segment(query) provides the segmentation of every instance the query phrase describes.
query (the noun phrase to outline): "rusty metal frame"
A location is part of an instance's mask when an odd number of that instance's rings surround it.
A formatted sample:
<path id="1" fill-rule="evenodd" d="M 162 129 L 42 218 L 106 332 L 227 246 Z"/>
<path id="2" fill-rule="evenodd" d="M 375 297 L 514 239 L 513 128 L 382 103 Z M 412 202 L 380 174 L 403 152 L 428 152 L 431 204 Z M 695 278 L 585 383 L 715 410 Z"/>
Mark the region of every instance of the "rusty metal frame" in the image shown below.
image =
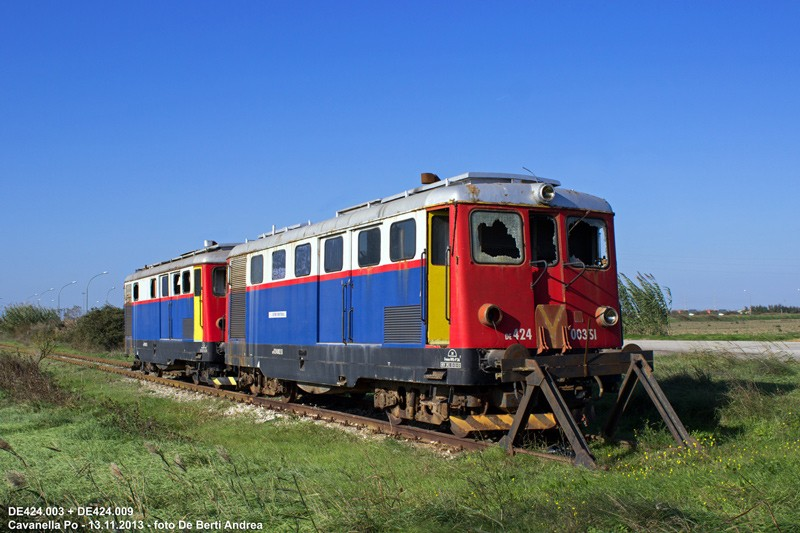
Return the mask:
<path id="1" fill-rule="evenodd" d="M 514 444 L 539 395 L 544 395 L 560 427 L 575 453 L 574 464 L 595 469 L 596 463 L 580 428 L 558 387 L 555 379 L 625 374 L 619 393 L 604 430 L 604 435 L 609 439 L 613 437 L 620 418 L 626 407 L 638 382 L 640 382 L 659 412 L 678 445 L 700 447 L 696 440 L 688 433 L 657 382 L 650 366 L 653 356 L 652 351 L 630 351 L 571 355 L 549 356 L 521 359 L 508 359 L 501 361 L 501 381 L 525 381 L 526 387 L 510 429 L 500 443 L 510 454 L 514 454 Z"/>
<path id="2" fill-rule="evenodd" d="M 690 446 L 699 447 L 698 443 L 688 432 L 680 420 L 655 378 L 651 367 L 641 353 L 630 353 L 630 365 L 625 375 L 616 401 L 604 430 L 606 438 L 613 438 L 620 418 L 628 403 L 638 382 L 640 382 L 657 409 L 676 442 L 680 446 Z"/>
<path id="3" fill-rule="evenodd" d="M 514 443 L 520 429 L 527 421 L 536 396 L 543 394 L 547 400 L 560 427 L 565 434 L 575 453 L 574 464 L 593 469 L 596 465 L 594 456 L 590 452 L 588 445 L 577 423 L 572 415 L 551 374 L 540 366 L 535 360 L 526 360 L 531 371 L 526 378 L 526 388 L 509 432 L 501 441 L 501 445 L 505 447 L 509 454 L 514 454 Z"/>

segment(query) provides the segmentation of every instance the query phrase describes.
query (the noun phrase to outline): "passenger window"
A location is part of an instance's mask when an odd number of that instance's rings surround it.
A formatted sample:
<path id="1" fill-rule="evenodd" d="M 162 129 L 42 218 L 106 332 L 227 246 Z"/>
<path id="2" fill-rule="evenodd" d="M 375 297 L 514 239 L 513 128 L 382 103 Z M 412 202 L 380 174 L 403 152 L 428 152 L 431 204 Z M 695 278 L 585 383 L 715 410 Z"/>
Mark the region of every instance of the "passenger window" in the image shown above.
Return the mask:
<path id="1" fill-rule="evenodd" d="M 380 227 L 367 230 L 361 231 L 358 238 L 358 261 L 359 267 L 364 267 L 380 264 Z"/>
<path id="2" fill-rule="evenodd" d="M 133 301 L 138 301 L 139 299 L 139 284 L 134 282 L 133 287 Z"/>
<path id="3" fill-rule="evenodd" d="M 191 291 L 191 271 L 187 270 L 182 272 L 182 294 L 189 294 Z"/>
<path id="4" fill-rule="evenodd" d="M 213 295 L 217 297 L 221 297 L 226 295 L 227 290 L 226 269 L 225 267 L 217 267 L 213 270 L 212 275 Z"/>
<path id="5" fill-rule="evenodd" d="M 416 226 L 414 218 L 402 221 L 390 225 L 390 260 L 394 262 L 407 259 L 411 259 L 415 256 L 416 238 Z"/>
<path id="6" fill-rule="evenodd" d="M 164 275 L 160 277 L 161 281 L 161 296 L 162 298 L 170 296 L 169 295 L 169 284 L 168 275 Z"/>
<path id="7" fill-rule="evenodd" d="M 251 257 L 250 266 L 250 281 L 251 285 L 259 284 L 263 282 L 263 270 L 264 256 L 259 254 Z"/>
<path id="8" fill-rule="evenodd" d="M 600 219 L 580 217 L 569 217 L 567 221 L 568 227 L 568 245 L 569 263 L 581 262 L 588 268 L 604 268 L 608 266 L 607 231 L 605 222 Z"/>
<path id="9" fill-rule="evenodd" d="M 279 250 L 272 253 L 272 280 L 284 279 L 286 274 L 286 250 Z"/>
<path id="10" fill-rule="evenodd" d="M 152 278 L 150 281 L 150 298 L 157 298 L 157 282 L 156 278 Z"/>
<path id="11" fill-rule="evenodd" d="M 179 295 L 180 293 L 180 273 L 177 273 L 177 272 L 172 274 L 172 295 Z"/>
<path id="12" fill-rule="evenodd" d="M 532 261 L 537 262 L 541 265 L 541 261 L 546 261 L 548 265 L 552 265 L 556 264 L 558 258 L 557 245 L 557 237 L 555 220 L 552 216 L 531 213 L 529 218 L 530 222 L 530 240 L 532 251 Z"/>
<path id="13" fill-rule="evenodd" d="M 311 245 L 307 243 L 297 246 L 295 249 L 295 264 L 294 266 L 295 276 L 298 277 L 309 275 L 311 271 Z"/>
<path id="14" fill-rule="evenodd" d="M 523 259 L 522 219 L 517 213 L 505 212 L 473 211 L 470 217 L 471 221 L 471 233 L 473 258 L 477 263 L 492 264 L 520 264 Z"/>
<path id="15" fill-rule="evenodd" d="M 325 240 L 324 247 L 324 272 L 337 272 L 343 269 L 343 236 L 339 236 Z"/>

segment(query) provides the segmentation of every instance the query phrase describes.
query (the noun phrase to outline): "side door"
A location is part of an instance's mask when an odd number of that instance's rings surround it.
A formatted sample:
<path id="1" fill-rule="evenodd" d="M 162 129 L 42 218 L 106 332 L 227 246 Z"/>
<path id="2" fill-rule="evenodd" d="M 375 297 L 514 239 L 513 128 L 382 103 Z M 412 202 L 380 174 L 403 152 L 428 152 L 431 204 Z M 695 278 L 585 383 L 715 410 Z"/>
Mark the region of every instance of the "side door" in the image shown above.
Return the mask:
<path id="1" fill-rule="evenodd" d="M 159 303 L 160 325 L 160 339 L 167 339 L 171 338 L 171 303 L 169 297 L 169 275 L 165 274 L 159 277 L 159 286 L 160 290 L 159 294 L 160 298 Z"/>
<path id="2" fill-rule="evenodd" d="M 384 288 L 381 284 L 381 271 L 380 266 L 382 258 L 382 226 L 376 226 L 357 230 L 351 233 L 351 260 L 353 274 L 346 292 L 349 292 L 349 306 L 346 325 L 348 342 L 359 343 L 379 344 L 383 342 L 383 313 L 385 302 Z"/>
<path id="3" fill-rule="evenodd" d="M 445 345 L 449 343 L 450 333 L 450 223 L 448 210 L 429 211 L 427 221 L 427 240 L 426 295 L 427 343 Z"/>
<path id="4" fill-rule="evenodd" d="M 349 316 L 351 307 L 351 288 L 350 241 L 348 235 L 342 234 L 320 239 L 318 249 L 319 259 L 317 263 L 319 272 L 318 323 L 318 343 L 347 343 L 352 341 L 349 332 Z"/>

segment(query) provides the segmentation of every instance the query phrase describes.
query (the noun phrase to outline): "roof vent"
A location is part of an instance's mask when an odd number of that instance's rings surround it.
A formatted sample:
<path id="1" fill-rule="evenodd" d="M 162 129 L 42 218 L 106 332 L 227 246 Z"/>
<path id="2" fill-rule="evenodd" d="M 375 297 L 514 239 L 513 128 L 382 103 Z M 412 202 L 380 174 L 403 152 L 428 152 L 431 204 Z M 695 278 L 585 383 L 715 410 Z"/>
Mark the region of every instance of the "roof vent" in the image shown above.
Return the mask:
<path id="1" fill-rule="evenodd" d="M 214 246 L 216 246 L 218 243 L 216 241 L 212 240 L 204 240 L 204 247 L 207 248 Z"/>
<path id="2" fill-rule="evenodd" d="M 424 185 L 432 184 L 440 181 L 440 179 L 436 174 L 432 173 L 421 173 L 421 183 Z"/>

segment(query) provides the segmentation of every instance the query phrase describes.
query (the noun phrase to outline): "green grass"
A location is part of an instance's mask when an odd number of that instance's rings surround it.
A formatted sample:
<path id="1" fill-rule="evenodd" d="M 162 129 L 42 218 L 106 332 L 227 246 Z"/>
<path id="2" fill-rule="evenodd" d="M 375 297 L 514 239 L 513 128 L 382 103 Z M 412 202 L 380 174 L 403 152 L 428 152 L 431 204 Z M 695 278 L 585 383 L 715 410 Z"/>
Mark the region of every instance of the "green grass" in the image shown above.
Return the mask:
<path id="1" fill-rule="evenodd" d="M 44 372 L 55 377 L 67 399 L 18 400 L 7 380 L 0 382 L 0 436 L 12 451 L 0 449 L 0 516 L 7 505 L 121 505 L 134 507 L 138 519 L 255 521 L 275 531 L 752 531 L 772 530 L 795 531 L 800 523 L 800 497 L 796 488 L 800 473 L 800 364 L 770 354 L 751 361 L 727 355 L 700 354 L 659 358 L 656 362 L 657 377 L 688 429 L 703 443 L 703 450 L 676 449 L 647 398 L 638 393 L 624 419 L 620 437 L 637 438 L 637 447 L 599 442 L 590 443 L 602 469 L 593 471 L 519 455 L 510 458 L 499 449 L 450 456 L 390 439 L 369 438 L 306 421 L 286 417 L 259 423 L 245 415 L 229 415 L 230 403 L 209 399 L 179 402 L 154 395 L 134 382 L 89 369 L 49 362 Z"/>

